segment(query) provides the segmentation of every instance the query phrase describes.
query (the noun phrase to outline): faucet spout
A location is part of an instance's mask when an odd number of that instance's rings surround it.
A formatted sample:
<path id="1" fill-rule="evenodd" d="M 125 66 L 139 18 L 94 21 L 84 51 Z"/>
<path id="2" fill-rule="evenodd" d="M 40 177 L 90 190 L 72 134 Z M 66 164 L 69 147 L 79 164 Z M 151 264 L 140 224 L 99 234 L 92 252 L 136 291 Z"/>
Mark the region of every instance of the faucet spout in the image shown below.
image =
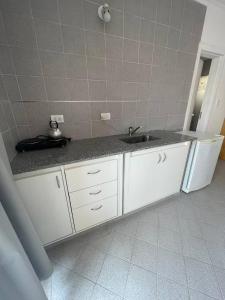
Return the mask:
<path id="1" fill-rule="evenodd" d="M 139 126 L 136 128 L 135 129 L 131 126 L 130 128 L 129 126 L 129 136 L 131 136 L 140 129 L 143 127 Z"/>

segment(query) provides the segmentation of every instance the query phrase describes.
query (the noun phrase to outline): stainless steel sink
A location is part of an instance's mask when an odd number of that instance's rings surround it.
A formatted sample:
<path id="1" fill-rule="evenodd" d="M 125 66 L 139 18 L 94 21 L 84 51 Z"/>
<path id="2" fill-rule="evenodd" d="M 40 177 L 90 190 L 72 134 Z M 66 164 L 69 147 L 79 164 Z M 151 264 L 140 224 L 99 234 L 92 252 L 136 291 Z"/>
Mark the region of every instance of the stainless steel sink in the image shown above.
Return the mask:
<path id="1" fill-rule="evenodd" d="M 159 139 L 159 138 L 154 137 L 149 135 L 137 135 L 139 136 L 135 136 L 124 138 L 123 138 L 120 140 L 128 144 L 133 144 L 145 142 L 151 141 Z"/>

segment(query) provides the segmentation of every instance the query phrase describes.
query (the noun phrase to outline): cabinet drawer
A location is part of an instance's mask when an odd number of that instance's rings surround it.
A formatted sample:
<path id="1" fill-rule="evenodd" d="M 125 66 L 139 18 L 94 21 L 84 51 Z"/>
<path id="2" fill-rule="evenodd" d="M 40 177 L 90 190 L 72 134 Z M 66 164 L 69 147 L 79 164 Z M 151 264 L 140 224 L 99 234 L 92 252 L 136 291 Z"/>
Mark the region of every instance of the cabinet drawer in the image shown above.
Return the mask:
<path id="1" fill-rule="evenodd" d="M 77 209 L 73 209 L 73 213 L 74 217 L 76 231 L 80 231 L 98 224 L 117 216 L 117 197 L 115 196 L 116 197 L 111 197 L 79 208 Z"/>
<path id="2" fill-rule="evenodd" d="M 117 181 L 114 181 L 110 182 L 99 185 L 89 188 L 81 190 L 76 192 L 70 193 L 70 196 L 71 204 L 73 208 L 77 208 L 84 205 L 98 201 L 112 196 L 117 195 Z"/>
<path id="3" fill-rule="evenodd" d="M 101 163 L 88 165 L 70 169 L 65 170 L 66 174 L 66 175 L 69 192 L 77 191 L 78 190 L 97 185 L 105 182 L 112 181 L 117 179 L 117 160 L 113 160 L 104 162 Z"/>

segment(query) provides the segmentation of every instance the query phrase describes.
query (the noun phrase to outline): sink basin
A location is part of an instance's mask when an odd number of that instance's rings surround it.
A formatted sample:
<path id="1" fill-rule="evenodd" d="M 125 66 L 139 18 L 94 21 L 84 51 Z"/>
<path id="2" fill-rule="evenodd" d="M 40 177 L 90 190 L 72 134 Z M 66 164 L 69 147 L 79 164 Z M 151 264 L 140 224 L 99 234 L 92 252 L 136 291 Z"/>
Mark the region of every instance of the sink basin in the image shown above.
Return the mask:
<path id="1" fill-rule="evenodd" d="M 140 135 L 138 136 L 134 136 L 121 139 L 121 141 L 122 141 L 128 144 L 133 144 L 145 142 L 160 139 L 149 135 Z"/>

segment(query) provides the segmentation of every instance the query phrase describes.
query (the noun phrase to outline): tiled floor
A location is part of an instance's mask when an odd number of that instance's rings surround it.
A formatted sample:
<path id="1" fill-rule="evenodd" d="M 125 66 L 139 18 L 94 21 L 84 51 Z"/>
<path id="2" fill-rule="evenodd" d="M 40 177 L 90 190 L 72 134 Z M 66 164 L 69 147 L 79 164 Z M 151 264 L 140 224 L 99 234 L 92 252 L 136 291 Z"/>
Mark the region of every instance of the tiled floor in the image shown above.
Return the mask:
<path id="1" fill-rule="evenodd" d="M 200 191 L 187 195 L 181 194 L 127 218 L 105 226 L 55 247 L 50 249 L 48 253 L 55 265 L 53 276 L 43 283 L 49 300 L 81 300 L 85 299 L 98 300 L 119 300 L 123 299 L 134 300 L 188 300 L 200 300 L 225 299 L 225 162 L 219 162 L 213 182 L 210 186 Z"/>

